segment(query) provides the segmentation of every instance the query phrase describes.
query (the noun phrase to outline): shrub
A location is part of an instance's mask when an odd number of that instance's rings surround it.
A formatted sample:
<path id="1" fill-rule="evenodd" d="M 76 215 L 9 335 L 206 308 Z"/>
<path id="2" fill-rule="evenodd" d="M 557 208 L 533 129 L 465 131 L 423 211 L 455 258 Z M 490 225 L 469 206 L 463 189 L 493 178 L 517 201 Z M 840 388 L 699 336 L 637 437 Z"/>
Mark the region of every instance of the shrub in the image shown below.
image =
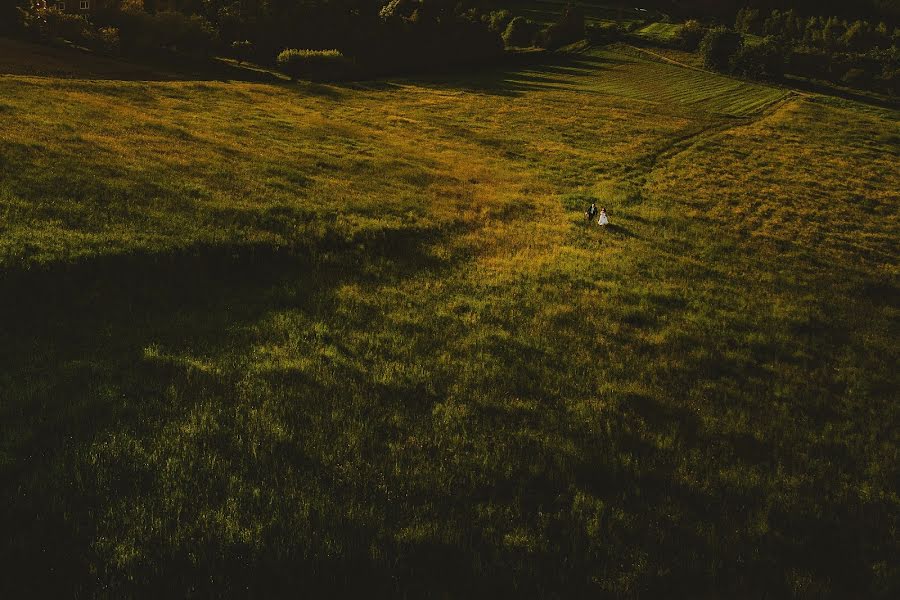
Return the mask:
<path id="1" fill-rule="evenodd" d="M 699 45 L 699 49 L 706 67 L 715 70 L 725 72 L 729 70 L 732 60 L 741 48 L 743 44 L 741 35 L 724 27 L 716 27 L 707 31 Z"/>
<path id="2" fill-rule="evenodd" d="M 207 20 L 200 16 L 188 16 L 175 12 L 163 12 L 152 15 L 140 10 L 113 11 L 105 15 L 104 23 L 119 30 L 120 45 L 124 53 L 145 57 L 156 56 L 163 57 L 172 53 L 190 54 L 200 56 L 210 55 L 215 48 L 218 37 L 217 32 Z"/>
<path id="3" fill-rule="evenodd" d="M 586 26 L 586 36 L 591 42 L 598 43 L 609 43 L 620 40 L 625 33 L 618 23 L 599 23 Z"/>
<path id="4" fill-rule="evenodd" d="M 6 33 L 14 35 L 19 35 L 37 41 L 45 40 L 49 35 L 49 28 L 47 22 L 47 16 L 48 10 L 35 8 L 27 9 L 16 6 L 16 13 L 13 21 L 6 24 L 7 29 Z"/>
<path id="5" fill-rule="evenodd" d="M 543 34 L 542 44 L 545 48 L 553 50 L 585 38 L 585 23 L 584 14 L 581 8 L 570 4 L 566 6 L 564 13 L 558 22 L 550 26 Z"/>
<path id="6" fill-rule="evenodd" d="M 738 11 L 735 23 L 735 30 L 739 32 L 751 34 L 760 34 L 762 29 L 761 25 L 760 12 L 757 8 L 744 7 Z"/>
<path id="7" fill-rule="evenodd" d="M 118 29 L 113 27 L 105 27 L 98 30 L 97 35 L 97 49 L 109 54 L 117 54 L 120 50 L 120 34 Z"/>
<path id="8" fill-rule="evenodd" d="M 54 9 L 46 12 L 46 22 L 47 32 L 50 37 L 59 38 L 69 41 L 76 44 L 89 45 L 93 45 L 96 39 L 96 31 L 93 26 L 81 15 L 75 15 L 58 11 Z"/>
<path id="9" fill-rule="evenodd" d="M 514 17 L 509 23 L 503 35 L 503 41 L 507 47 L 526 47 L 534 45 L 535 40 L 539 31 L 539 26 L 534 22 L 523 17 Z"/>
<path id="10" fill-rule="evenodd" d="M 295 79 L 305 79 L 314 81 L 333 80 L 346 78 L 349 74 L 349 62 L 339 50 L 310 50 L 284 49 L 277 57 L 277 63 L 280 70 Z"/>
<path id="11" fill-rule="evenodd" d="M 688 20 L 680 27 L 677 36 L 679 46 L 683 49 L 692 52 L 697 50 L 704 35 L 705 31 L 700 22 L 696 20 Z"/>
<path id="12" fill-rule="evenodd" d="M 501 33 L 505 31 L 513 17 L 512 13 L 507 9 L 491 12 L 488 19 L 488 24 L 491 31 Z"/>
<path id="13" fill-rule="evenodd" d="M 770 36 L 759 43 L 750 45 L 742 45 L 733 57 L 732 62 L 732 70 L 745 76 L 757 78 L 777 78 L 783 75 L 786 62 L 785 53 L 774 38 Z"/>

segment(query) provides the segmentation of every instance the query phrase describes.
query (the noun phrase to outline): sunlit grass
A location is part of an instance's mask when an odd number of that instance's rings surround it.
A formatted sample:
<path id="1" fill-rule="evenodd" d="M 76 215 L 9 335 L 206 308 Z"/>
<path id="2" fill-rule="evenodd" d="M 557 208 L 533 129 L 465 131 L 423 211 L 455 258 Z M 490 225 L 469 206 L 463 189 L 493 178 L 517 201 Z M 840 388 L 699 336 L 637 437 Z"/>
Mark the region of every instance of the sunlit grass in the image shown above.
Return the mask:
<path id="1" fill-rule="evenodd" d="M 712 589 L 715 595 L 890 596 L 896 581 L 897 451 L 897 113 L 818 99 L 603 50 L 545 65 L 432 79 L 315 86 L 236 82 L 91 80 L 89 71 L 68 80 L 39 74 L 0 76 L 0 242 L 4 325 L 0 332 L 0 458 L 5 506 L 3 550 L 12 591 L 97 595 L 264 594 L 294 586 L 375 594 L 690 595 Z M 582 213 L 593 198 L 608 209 L 613 226 L 586 225 Z"/>

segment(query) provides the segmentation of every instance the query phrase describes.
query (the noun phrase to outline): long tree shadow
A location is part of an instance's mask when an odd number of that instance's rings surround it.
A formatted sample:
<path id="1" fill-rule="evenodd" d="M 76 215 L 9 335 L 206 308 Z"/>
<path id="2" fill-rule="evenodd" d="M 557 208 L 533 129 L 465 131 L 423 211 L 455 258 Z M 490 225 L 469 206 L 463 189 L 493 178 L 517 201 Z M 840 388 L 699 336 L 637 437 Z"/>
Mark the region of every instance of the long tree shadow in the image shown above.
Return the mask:
<path id="1" fill-rule="evenodd" d="M 355 82 L 332 85 L 340 88 L 373 91 L 395 91 L 407 85 L 447 89 L 455 89 L 474 93 L 512 97 L 535 91 L 570 91 L 584 78 L 593 77 L 614 66 L 635 62 L 627 57 L 593 56 L 583 54 L 546 52 L 522 57 L 511 57 L 501 63 L 452 69 L 438 75 L 419 74 L 360 82 Z"/>
<path id="2" fill-rule="evenodd" d="M 458 87 L 466 91 L 504 96 L 517 96 L 534 91 L 569 91 L 584 78 L 596 76 L 612 66 L 614 59 L 605 59 L 575 54 L 551 53 L 536 60 L 498 67 L 487 67 L 461 77 L 452 79 L 425 80 L 432 83 L 438 83 L 443 87 Z"/>
<path id="3" fill-rule="evenodd" d="M 218 59 L 193 59 L 183 56 L 159 57 L 155 60 L 145 60 L 138 62 L 98 55 L 86 50 L 62 46 L 52 46 L 0 38 L 0 75 L 16 75 L 91 80 L 140 81 L 238 81 L 271 83 L 284 82 L 282 78 L 265 69 Z"/>
<path id="4" fill-rule="evenodd" d="M 2 520 L 4 535 L 0 555 L 15 577 L 6 578 L 0 590 L 41 592 L 90 593 L 98 584 L 93 546 L 103 504 L 73 478 L 74 459 L 108 431 L 147 432 L 190 409 L 183 401 L 198 402 L 209 396 L 232 397 L 240 371 L 209 370 L 152 356 L 155 348 L 226 362 L 247 348 L 250 326 L 268 313 L 285 308 L 315 314 L 327 311 L 334 288 L 346 282 L 373 283 L 402 280 L 425 270 L 442 270 L 450 265 L 425 251 L 448 232 L 434 229 L 399 229 L 354 240 L 326 239 L 311 248 L 278 248 L 262 244 L 198 246 L 165 255 L 136 252 L 1 274 L 0 284 L 0 492 L 5 508 Z M 139 473 L 122 472 L 116 484 L 130 490 L 146 478 Z M 166 403 L 167 389 L 176 384 L 183 388 L 178 407 Z M 334 577 L 348 565 L 328 567 L 325 563 L 316 567 L 325 578 Z"/>

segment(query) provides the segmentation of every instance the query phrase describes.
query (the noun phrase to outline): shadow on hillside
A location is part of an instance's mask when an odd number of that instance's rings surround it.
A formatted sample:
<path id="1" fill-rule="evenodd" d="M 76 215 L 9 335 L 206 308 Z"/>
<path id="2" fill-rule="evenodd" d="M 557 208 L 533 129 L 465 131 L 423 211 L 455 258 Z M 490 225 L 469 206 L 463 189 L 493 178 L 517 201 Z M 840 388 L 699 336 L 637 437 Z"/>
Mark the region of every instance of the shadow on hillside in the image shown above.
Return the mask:
<path id="1" fill-rule="evenodd" d="M 14 75 L 71 79 L 128 81 L 235 81 L 273 83 L 285 81 L 271 72 L 218 59 L 204 60 L 191 60 L 181 57 L 177 61 L 138 64 L 123 60 L 97 55 L 90 51 L 68 46 L 50 46 L 0 38 L 0 75 Z"/>
<path id="2" fill-rule="evenodd" d="M 424 73 L 402 75 L 363 81 L 330 84 L 330 88 L 379 92 L 398 92 L 408 85 L 438 89 L 453 89 L 475 93 L 511 97 L 519 96 L 532 91 L 571 91 L 580 79 L 596 76 L 613 66 L 636 62 L 628 57 L 599 57 L 581 54 L 551 53 L 535 53 L 524 57 L 512 57 L 503 64 L 453 69 L 436 75 Z"/>
<path id="3" fill-rule="evenodd" d="M 454 76 L 428 77 L 416 81 L 416 83 L 446 88 L 455 88 L 470 92 L 502 96 L 519 96 L 531 91 L 571 91 L 582 79 L 596 76 L 615 66 L 635 62 L 627 57 L 593 56 L 583 54 L 543 53 L 527 60 L 517 60 L 510 64 L 480 68 L 474 71 L 458 74 Z"/>
<path id="4" fill-rule="evenodd" d="M 164 255 L 137 252 L 0 274 L 0 420 L 0 501 L 5 507 L 0 558 L 15 577 L 6 579 L 0 589 L 48 596 L 93 594 L 103 574 L 91 573 L 98 516 L 108 509 L 85 482 L 75 481 L 75 458 L 108 432 L 140 432 L 160 427 L 167 419 L 190 410 L 183 402 L 197 403 L 208 397 L 235 398 L 241 367 L 208 372 L 181 361 L 160 360 L 152 355 L 154 348 L 234 365 L 252 343 L 252 325 L 272 311 L 290 309 L 315 315 L 329 312 L 334 304 L 334 289 L 344 283 L 367 284 L 411 277 L 425 269 L 438 270 L 448 266 L 423 250 L 446 234 L 436 229 L 400 229 L 356 240 L 325 239 L 310 250 L 254 245 L 198 246 Z M 189 562 L 179 566 L 176 557 L 166 578 L 187 586 L 194 572 Z M 124 470 L 113 483 L 126 496 L 141 484 Z M 316 566 L 320 577 L 341 577 L 348 564 Z M 244 567 L 244 576 L 258 581 L 242 556 L 234 556 L 235 568 Z M 182 389 L 176 406 L 165 398 L 174 385 Z"/>
<path id="5" fill-rule="evenodd" d="M 892 98 L 875 93 L 841 87 L 827 82 L 788 75 L 783 79 L 784 84 L 798 90 L 815 94 L 820 94 L 827 97 L 833 97 L 881 108 L 895 110 L 900 109 L 900 99 Z"/>
<path id="6" fill-rule="evenodd" d="M 634 62 L 627 57 L 596 56 L 577 54 L 535 52 L 531 54 L 511 56 L 502 64 L 451 69 L 438 75 L 425 73 L 403 74 L 367 81 L 325 84 L 307 84 L 301 88 L 306 93 L 339 99 L 344 89 L 360 89 L 376 91 L 395 90 L 409 84 L 458 89 L 478 93 L 505 96 L 517 96 L 530 91 L 569 91 L 578 79 L 593 76 L 612 66 Z M 285 79 L 267 70 L 220 59 L 138 64 L 93 54 L 89 51 L 71 47 L 48 46 L 0 38 L 0 75 L 16 75 L 73 79 L 127 81 L 234 81 L 289 84 Z"/>

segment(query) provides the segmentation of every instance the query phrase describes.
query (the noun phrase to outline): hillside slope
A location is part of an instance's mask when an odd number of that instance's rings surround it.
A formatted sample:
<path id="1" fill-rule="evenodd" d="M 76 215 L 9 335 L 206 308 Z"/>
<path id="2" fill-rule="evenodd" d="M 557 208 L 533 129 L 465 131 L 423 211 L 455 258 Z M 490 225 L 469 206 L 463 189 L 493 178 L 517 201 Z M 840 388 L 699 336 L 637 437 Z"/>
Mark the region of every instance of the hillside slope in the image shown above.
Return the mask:
<path id="1" fill-rule="evenodd" d="M 366 592 L 371 595 L 661 595 L 890 596 L 897 591 L 898 449 L 898 125 L 898 113 L 822 97 L 807 97 L 600 50 L 548 64 L 439 78 L 328 85 L 95 77 L 86 58 L 64 78 L 41 71 L 0 75 L 0 315 L 0 483 L 6 592 L 18 595 L 256 595 L 292 589 Z M 582 214 L 592 199 L 609 209 L 611 228 L 584 224 Z"/>

